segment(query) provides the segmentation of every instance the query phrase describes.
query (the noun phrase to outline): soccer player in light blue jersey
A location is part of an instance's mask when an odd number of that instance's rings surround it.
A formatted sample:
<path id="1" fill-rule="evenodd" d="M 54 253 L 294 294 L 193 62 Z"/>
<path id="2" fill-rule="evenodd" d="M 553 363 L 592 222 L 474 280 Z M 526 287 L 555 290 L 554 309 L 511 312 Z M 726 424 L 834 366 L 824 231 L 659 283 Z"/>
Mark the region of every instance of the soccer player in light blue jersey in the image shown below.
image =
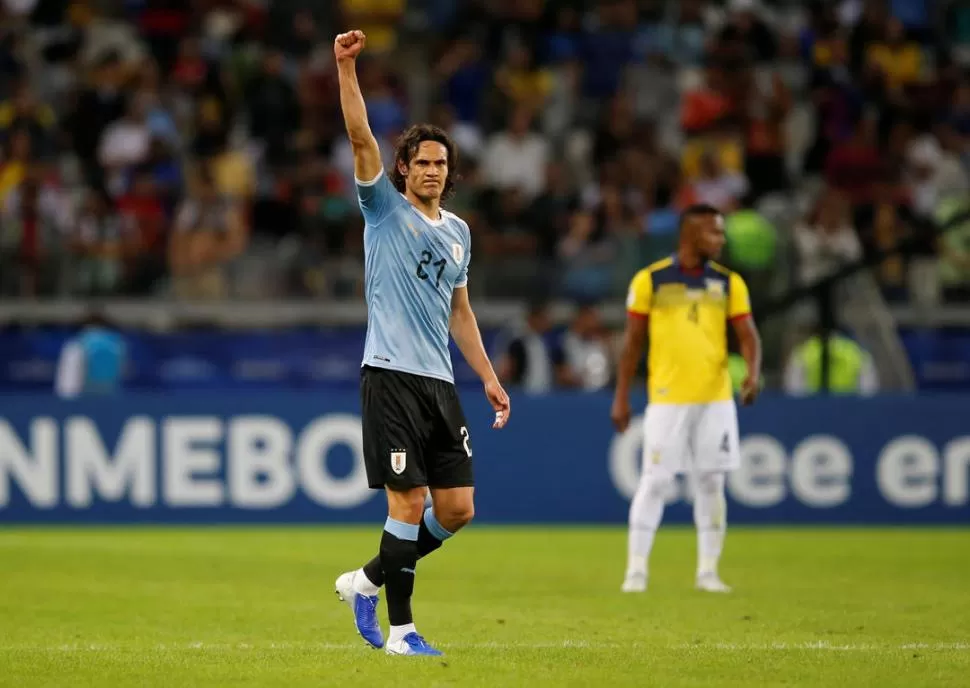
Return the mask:
<path id="1" fill-rule="evenodd" d="M 468 268 L 471 255 L 469 225 L 440 206 L 453 187 L 458 151 L 445 132 L 429 125 L 416 125 L 404 133 L 397 147 L 394 166 L 388 175 L 383 168 L 378 145 L 370 129 L 356 73 L 356 60 L 367 40 L 360 30 L 338 35 L 333 46 L 338 66 L 341 106 L 354 155 L 357 192 L 364 218 L 365 280 L 368 321 L 361 380 L 362 419 L 365 462 L 370 487 L 385 490 L 389 510 L 377 556 L 361 568 L 341 575 L 335 583 L 338 596 L 352 608 L 356 629 L 368 644 L 376 648 L 386 647 L 377 617 L 379 587 L 386 586 L 390 628 L 385 652 L 395 655 L 441 655 L 415 629 L 410 606 L 417 560 L 430 553 L 470 521 L 474 513 L 472 447 L 465 417 L 455 388 L 449 348 L 449 333 L 484 384 L 484 391 L 495 411 L 493 428 L 505 427 L 511 406 L 487 356 L 467 292 Z M 429 488 L 434 506 L 424 508 Z"/>

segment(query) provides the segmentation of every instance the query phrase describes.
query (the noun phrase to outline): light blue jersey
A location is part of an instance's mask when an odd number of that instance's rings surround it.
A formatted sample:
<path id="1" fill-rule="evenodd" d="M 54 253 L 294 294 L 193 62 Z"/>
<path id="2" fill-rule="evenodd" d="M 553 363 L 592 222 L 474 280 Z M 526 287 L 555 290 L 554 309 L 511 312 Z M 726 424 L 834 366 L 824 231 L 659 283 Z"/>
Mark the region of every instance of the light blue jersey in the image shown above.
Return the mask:
<path id="1" fill-rule="evenodd" d="M 442 209 L 440 221 L 431 221 L 398 192 L 383 171 L 375 180 L 365 183 L 357 181 L 358 197 L 365 221 L 364 239 L 365 261 L 365 293 L 368 309 L 368 326 L 362 364 L 430 377 L 453 383 L 454 379 L 449 347 L 449 327 L 453 289 L 467 285 L 467 272 L 470 259 L 470 233 L 467 224 L 455 215 Z"/>

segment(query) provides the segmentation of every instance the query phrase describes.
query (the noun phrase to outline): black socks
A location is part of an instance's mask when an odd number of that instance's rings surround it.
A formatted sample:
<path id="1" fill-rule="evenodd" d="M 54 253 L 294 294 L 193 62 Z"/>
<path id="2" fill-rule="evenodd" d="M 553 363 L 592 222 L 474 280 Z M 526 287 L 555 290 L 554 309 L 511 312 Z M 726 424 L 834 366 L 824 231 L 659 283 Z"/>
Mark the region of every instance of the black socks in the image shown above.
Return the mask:
<path id="1" fill-rule="evenodd" d="M 384 577 L 390 626 L 398 626 L 413 623 L 410 603 L 414 588 L 415 568 L 418 557 L 418 549 L 417 545 L 419 526 L 401 522 L 388 517 L 380 544 L 379 560 Z"/>
<path id="2" fill-rule="evenodd" d="M 421 522 L 417 528 L 416 551 L 418 560 L 441 547 L 443 540 L 451 537 L 452 533 L 446 530 L 439 524 L 434 516 L 432 508 L 429 507 L 425 512 Z M 386 584 L 385 569 L 382 563 L 384 545 L 388 532 L 386 524 L 381 543 L 381 553 L 363 566 L 363 572 L 369 581 L 379 588 Z M 401 524 L 412 528 L 416 527 L 408 524 Z M 393 519 L 388 519 L 389 524 Z M 395 524 L 401 523 L 394 520 Z"/>

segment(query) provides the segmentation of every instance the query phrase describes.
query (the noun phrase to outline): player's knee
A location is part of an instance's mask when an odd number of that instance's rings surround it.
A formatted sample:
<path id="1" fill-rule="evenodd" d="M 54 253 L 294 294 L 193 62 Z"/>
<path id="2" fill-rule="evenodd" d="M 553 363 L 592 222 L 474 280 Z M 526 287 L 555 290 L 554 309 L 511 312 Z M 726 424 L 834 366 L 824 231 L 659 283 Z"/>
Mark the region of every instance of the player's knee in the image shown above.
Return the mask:
<path id="1" fill-rule="evenodd" d="M 673 480 L 673 476 L 657 471 L 649 474 L 644 478 L 644 486 L 648 496 L 653 499 L 665 499 L 672 486 Z"/>
<path id="2" fill-rule="evenodd" d="M 465 526 L 474 518 L 475 512 L 473 503 L 469 501 L 451 505 L 443 509 L 441 514 L 436 512 L 436 516 L 443 527 L 447 530 L 453 533 Z"/>
<path id="3" fill-rule="evenodd" d="M 426 492 L 422 487 L 404 491 L 396 491 L 388 490 L 388 506 L 389 516 L 393 519 L 407 523 L 415 524 L 420 523 L 425 508 Z"/>
<path id="4" fill-rule="evenodd" d="M 695 487 L 696 491 L 700 494 L 712 497 L 716 497 L 724 491 L 725 483 L 725 473 L 716 471 L 714 472 L 704 472 L 697 476 Z"/>

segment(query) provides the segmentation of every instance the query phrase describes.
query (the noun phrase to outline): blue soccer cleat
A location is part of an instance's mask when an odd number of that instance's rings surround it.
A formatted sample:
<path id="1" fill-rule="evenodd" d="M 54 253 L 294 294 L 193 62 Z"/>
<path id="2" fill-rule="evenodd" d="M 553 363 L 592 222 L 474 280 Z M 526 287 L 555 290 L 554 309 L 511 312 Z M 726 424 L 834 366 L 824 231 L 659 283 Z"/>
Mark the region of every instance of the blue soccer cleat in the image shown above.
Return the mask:
<path id="1" fill-rule="evenodd" d="M 368 596 L 356 592 L 354 586 L 354 578 L 359 573 L 355 571 L 342 574 L 336 581 L 335 586 L 337 596 L 341 601 L 346 602 L 353 612 L 356 630 L 369 646 L 378 649 L 384 647 L 384 638 L 377 617 L 378 595 Z"/>
<path id="2" fill-rule="evenodd" d="M 410 632 L 400 639 L 396 641 L 388 642 L 386 649 L 386 653 L 390 655 L 417 656 L 443 656 L 442 652 L 429 645 L 423 637 L 415 632 Z"/>

